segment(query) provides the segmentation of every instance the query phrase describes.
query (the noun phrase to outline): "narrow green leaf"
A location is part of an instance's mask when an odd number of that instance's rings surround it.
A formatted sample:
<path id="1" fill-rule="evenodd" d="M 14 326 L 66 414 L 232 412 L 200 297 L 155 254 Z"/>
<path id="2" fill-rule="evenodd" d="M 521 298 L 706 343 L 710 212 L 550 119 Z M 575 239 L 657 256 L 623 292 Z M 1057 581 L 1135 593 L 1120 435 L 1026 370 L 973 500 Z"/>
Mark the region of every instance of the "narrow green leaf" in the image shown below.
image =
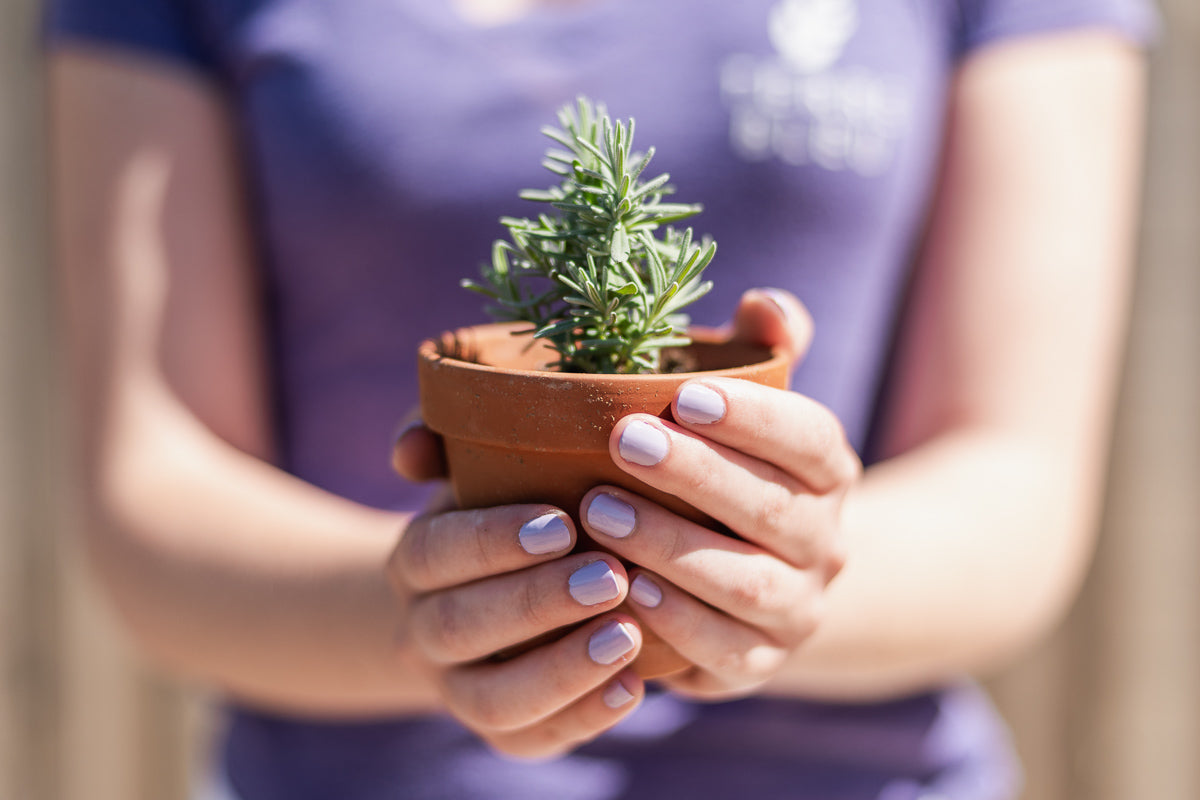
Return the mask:
<path id="1" fill-rule="evenodd" d="M 669 174 L 665 173 L 635 188 L 632 194 L 632 199 L 639 199 L 658 190 L 666 184 L 669 180 Z"/>
<path id="2" fill-rule="evenodd" d="M 548 190 L 524 190 L 519 193 L 519 197 L 522 199 L 540 202 L 551 202 L 560 200 L 564 197 L 560 189 L 555 188 Z"/>
<path id="3" fill-rule="evenodd" d="M 634 167 L 630 174 L 631 181 L 636 182 L 642 173 L 649 164 L 655 153 L 655 149 L 652 145 L 642 156 L 636 167 Z"/>
<path id="4" fill-rule="evenodd" d="M 587 138 L 577 136 L 575 140 L 578 145 L 577 149 L 581 148 L 596 157 L 601 163 L 607 160 L 603 151 L 595 144 Z"/>
<path id="5" fill-rule="evenodd" d="M 464 278 L 459 285 L 463 288 L 475 292 L 494 299 L 498 299 L 498 294 L 492 287 L 475 282 Z"/>
<path id="6" fill-rule="evenodd" d="M 539 131 L 544 135 L 558 142 L 571 150 L 575 150 L 574 138 L 562 131 L 551 126 L 543 126 Z"/>
<path id="7" fill-rule="evenodd" d="M 613 227 L 611 238 L 611 256 L 614 261 L 618 263 L 623 263 L 627 261 L 629 257 L 630 247 L 629 237 L 624 226 L 618 222 Z"/>
<path id="8" fill-rule="evenodd" d="M 544 326 L 536 331 L 534 335 L 537 338 L 543 338 L 564 333 L 570 333 L 574 331 L 579 327 L 576 320 L 570 319 L 556 321 Z"/>
<path id="9" fill-rule="evenodd" d="M 604 182 L 607 180 L 605 176 L 594 170 L 586 167 L 577 161 L 574 166 L 574 171 L 577 176 L 587 177 L 597 181 Z"/>

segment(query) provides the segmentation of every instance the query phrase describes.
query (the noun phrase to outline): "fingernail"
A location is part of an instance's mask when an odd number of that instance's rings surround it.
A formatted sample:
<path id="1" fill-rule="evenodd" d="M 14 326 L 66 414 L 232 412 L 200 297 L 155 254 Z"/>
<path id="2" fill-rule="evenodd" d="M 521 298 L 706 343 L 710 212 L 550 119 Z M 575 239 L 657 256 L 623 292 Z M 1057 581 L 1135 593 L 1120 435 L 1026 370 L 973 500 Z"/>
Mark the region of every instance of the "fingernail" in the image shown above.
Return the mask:
<path id="1" fill-rule="evenodd" d="M 571 544 L 571 535 L 568 527 L 559 515 L 550 513 L 529 521 L 522 526 L 519 532 L 519 541 L 522 548 L 527 552 L 534 555 L 548 554 L 566 549 Z"/>
<path id="2" fill-rule="evenodd" d="M 637 420 L 626 426 L 619 439 L 618 450 L 623 459 L 641 466 L 653 466 L 662 461 L 669 454 L 669 442 L 665 434 L 657 428 L 645 422 Z"/>
<path id="3" fill-rule="evenodd" d="M 726 406 L 725 401 L 721 394 L 702 384 L 690 383 L 685 385 L 679 393 L 676 402 L 677 415 L 681 421 L 694 424 L 707 424 L 716 422 L 723 418 L 726 412 Z"/>
<path id="4" fill-rule="evenodd" d="M 795 313 L 792 307 L 790 300 L 785 292 L 775 288 L 761 288 L 757 290 L 761 293 L 774 305 L 788 324 L 795 322 Z"/>
<path id="5" fill-rule="evenodd" d="M 633 531 L 636 521 L 636 515 L 633 507 L 609 494 L 598 494 L 589 504 L 586 514 L 589 526 L 599 532 L 615 538 L 625 538 Z"/>
<path id="6" fill-rule="evenodd" d="M 638 575 L 633 581 L 630 587 L 629 594 L 630 598 L 639 605 L 649 608 L 655 608 L 659 606 L 662 600 L 662 592 L 659 586 L 643 575 Z"/>
<path id="7" fill-rule="evenodd" d="M 620 590 L 615 574 L 605 561 L 596 561 L 575 571 L 569 578 L 569 593 L 581 604 L 587 606 L 595 605 L 612 600 L 619 596 Z"/>
<path id="8" fill-rule="evenodd" d="M 415 429 L 425 426 L 422 417 L 418 416 L 417 417 L 403 424 L 396 432 L 394 437 L 394 441 L 398 442 Z"/>
<path id="9" fill-rule="evenodd" d="M 635 698 L 635 695 L 631 692 L 619 681 L 615 681 L 604 690 L 602 697 L 605 704 L 609 707 L 615 709 L 624 706 Z"/>
<path id="10" fill-rule="evenodd" d="M 624 623 L 611 622 L 592 635 L 588 645 L 588 652 L 591 659 L 595 662 L 602 665 L 610 665 L 628 653 L 635 647 L 636 642 Z"/>

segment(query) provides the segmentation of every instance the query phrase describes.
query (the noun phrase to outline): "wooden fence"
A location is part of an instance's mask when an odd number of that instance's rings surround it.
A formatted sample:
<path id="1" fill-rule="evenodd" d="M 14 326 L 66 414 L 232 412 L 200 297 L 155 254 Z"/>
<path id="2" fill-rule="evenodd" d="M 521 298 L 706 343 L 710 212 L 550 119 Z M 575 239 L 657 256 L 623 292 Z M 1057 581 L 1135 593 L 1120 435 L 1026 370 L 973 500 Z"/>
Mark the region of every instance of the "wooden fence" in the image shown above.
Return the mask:
<path id="1" fill-rule="evenodd" d="M 991 684 L 1013 727 L 1029 773 L 1026 800 L 1195 800 L 1200 797 L 1200 5 L 1194 0 L 1166 0 L 1167 36 L 1154 58 L 1148 182 L 1140 278 L 1101 549 L 1081 600 L 1063 630 Z M 208 718 L 203 700 L 145 673 L 130 655 L 90 584 L 71 544 L 69 493 L 58 430 L 46 264 L 40 86 L 35 57 L 35 2 L 10 0 L 0 12 L 0 800 L 180 800 L 203 751 Z"/>

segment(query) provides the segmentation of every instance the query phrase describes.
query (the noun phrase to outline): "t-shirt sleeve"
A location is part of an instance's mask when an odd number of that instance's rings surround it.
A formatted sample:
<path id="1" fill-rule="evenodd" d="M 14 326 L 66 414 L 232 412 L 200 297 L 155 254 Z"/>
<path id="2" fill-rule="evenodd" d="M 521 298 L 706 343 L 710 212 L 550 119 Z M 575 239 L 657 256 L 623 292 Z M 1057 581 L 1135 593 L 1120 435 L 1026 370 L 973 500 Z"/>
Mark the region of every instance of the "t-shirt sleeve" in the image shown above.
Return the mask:
<path id="1" fill-rule="evenodd" d="M 44 38 L 47 46 L 70 41 L 113 46 L 165 58 L 208 73 L 216 71 L 216 60 L 213 48 L 196 22 L 193 10 L 182 0 L 47 0 L 44 13 Z"/>
<path id="2" fill-rule="evenodd" d="M 1093 28 L 1110 30 L 1139 45 L 1149 45 L 1157 38 L 1159 27 L 1158 14 L 1152 0 L 960 0 L 962 18 L 957 44 L 958 55 L 963 55 L 981 46 L 1011 37 Z"/>

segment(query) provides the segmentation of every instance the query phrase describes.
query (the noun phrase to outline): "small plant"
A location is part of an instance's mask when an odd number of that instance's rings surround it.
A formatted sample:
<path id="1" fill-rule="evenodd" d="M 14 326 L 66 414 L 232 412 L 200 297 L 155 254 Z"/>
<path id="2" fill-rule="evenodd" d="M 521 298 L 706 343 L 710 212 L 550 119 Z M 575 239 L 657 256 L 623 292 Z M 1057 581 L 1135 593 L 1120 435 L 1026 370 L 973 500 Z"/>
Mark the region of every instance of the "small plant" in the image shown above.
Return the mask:
<path id="1" fill-rule="evenodd" d="M 496 301 L 487 310 L 498 319 L 531 323 L 534 336 L 545 340 L 559 353 L 558 370 L 594 373 L 640 373 L 661 371 L 663 348 L 687 345 L 688 317 L 680 310 L 709 292 L 712 284 L 700 278 L 717 250 L 711 239 L 694 244 L 691 227 L 680 233 L 668 224 L 699 213 L 700 205 L 663 202 L 673 191 L 666 173 L 645 181 L 641 178 L 655 151 L 633 152 L 634 120 L 613 122 L 604 106 L 582 98 L 558 111 L 559 129 L 548 126 L 541 131 L 558 145 L 548 148 L 543 165 L 562 179 L 557 187 L 520 192 L 520 198 L 548 204 L 552 210 L 535 219 L 502 217 L 511 239 L 494 242 L 491 263 L 482 268 L 483 282 L 464 280 L 462 285 Z"/>

